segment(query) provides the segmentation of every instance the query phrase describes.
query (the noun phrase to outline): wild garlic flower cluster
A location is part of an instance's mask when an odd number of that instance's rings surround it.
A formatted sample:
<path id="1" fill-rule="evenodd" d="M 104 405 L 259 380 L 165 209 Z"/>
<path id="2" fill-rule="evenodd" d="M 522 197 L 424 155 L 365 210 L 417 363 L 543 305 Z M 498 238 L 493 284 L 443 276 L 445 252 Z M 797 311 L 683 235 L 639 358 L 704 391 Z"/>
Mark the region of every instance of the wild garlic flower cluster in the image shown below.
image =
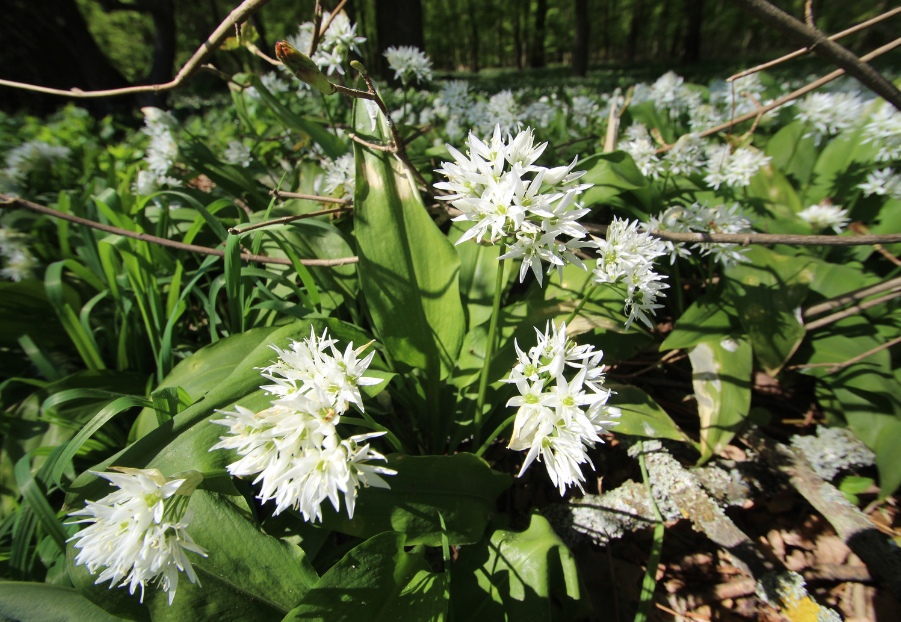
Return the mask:
<path id="1" fill-rule="evenodd" d="M 441 118 L 445 120 L 445 130 L 452 141 L 456 139 L 463 133 L 463 128 L 467 125 L 474 99 L 470 95 L 468 82 L 461 80 L 444 81 L 442 89 L 434 101 L 434 111 Z"/>
<path id="2" fill-rule="evenodd" d="M 26 244 L 27 236 L 19 231 L 0 225 L 0 255 L 3 259 L 3 266 L 0 270 L 0 277 L 17 282 L 32 277 L 38 262 Z"/>
<path id="3" fill-rule="evenodd" d="M 322 520 L 321 504 L 328 498 L 337 512 L 340 504 L 339 492 L 343 494 L 348 515 L 353 517 L 359 486 L 391 487 L 380 475 L 394 475 L 395 471 L 368 463 L 373 460 L 386 461 L 385 457 L 370 448 L 367 440 L 386 434 L 382 432 L 356 435 L 343 440 L 336 429 L 351 403 L 363 411 L 362 398 L 359 387 L 378 384 L 383 380 L 364 376 L 374 354 L 358 358 L 370 343 L 355 350 L 352 343 L 341 354 L 325 330 L 320 338 L 311 330 L 311 336 L 283 350 L 273 345 L 279 360 L 262 370 L 261 375 L 274 383 L 260 388 L 278 397 L 269 408 L 257 413 L 238 405 L 235 412 L 219 411 L 226 417 L 211 422 L 226 427 L 229 431 L 209 450 L 234 449 L 240 458 L 226 467 L 233 476 L 256 476 L 253 484 L 262 483 L 258 497 L 263 503 L 274 499 L 276 515 L 289 508 L 299 510 L 306 521 Z"/>
<path id="4" fill-rule="evenodd" d="M 145 107 L 141 109 L 144 114 L 145 122 L 142 132 L 150 137 L 150 142 L 146 150 L 144 159 L 149 171 L 155 179 L 144 181 L 146 191 L 150 186 L 150 181 L 155 181 L 157 186 L 166 185 L 176 187 L 181 185 L 180 181 L 168 175 L 178 153 L 178 146 L 172 133 L 178 128 L 178 122 L 171 114 L 155 107 Z"/>
<path id="5" fill-rule="evenodd" d="M 578 157 L 569 165 L 550 169 L 534 164 L 548 144 L 535 145 L 533 130 L 528 128 L 503 140 L 499 124 L 487 144 L 470 132 L 465 155 L 450 145 L 446 146 L 456 161 L 442 163 L 442 168 L 436 170 L 449 180 L 435 185 L 452 193 L 438 198 L 449 202 L 463 213 L 453 220 L 475 223 L 456 244 L 470 240 L 494 243 L 508 237 L 515 238 L 508 251 L 498 259 L 522 258 L 519 280 L 523 280 L 530 267 L 541 285 L 543 279 L 543 262 L 560 269 L 569 262 L 586 268 L 573 251 L 589 244 L 581 241 L 588 233 L 577 220 L 589 212 L 575 202 L 576 197 L 592 185 L 575 183 L 585 172 L 574 170 Z"/>
<path id="6" fill-rule="evenodd" d="M 901 159 L 901 112 L 885 102 L 881 108 L 872 114 L 869 121 L 863 128 L 864 143 L 873 142 L 879 149 L 876 158 L 877 162 L 886 162 Z"/>
<path id="7" fill-rule="evenodd" d="M 235 140 L 228 143 L 228 148 L 223 152 L 223 160 L 229 164 L 240 166 L 247 168 L 252 160 L 250 148 L 240 141 Z"/>
<path id="8" fill-rule="evenodd" d="M 360 54 L 359 44 L 365 42 L 366 38 L 356 34 L 357 24 L 351 22 L 344 12 L 339 12 L 332 20 L 327 30 L 321 33 L 317 49 L 311 58 L 326 75 L 345 74 L 344 66 L 351 51 Z M 306 55 L 311 46 L 315 25 L 311 22 L 306 22 L 300 25 L 296 35 L 287 37 L 287 42 Z M 331 17 L 331 13 L 327 11 L 322 15 L 322 24 L 326 24 Z M 300 89 L 310 89 L 309 85 L 301 81 Z"/>
<path id="9" fill-rule="evenodd" d="M 820 144 L 824 136 L 834 136 L 856 125 L 862 114 L 864 103 L 860 97 L 853 93 L 839 93 L 812 93 L 802 100 L 796 102 L 797 114 L 795 118 L 808 126 L 805 137 L 813 137 L 816 145 Z"/>
<path id="10" fill-rule="evenodd" d="M 863 191 L 865 196 L 877 195 L 880 196 L 888 196 L 895 199 L 901 199 L 901 175 L 894 173 L 893 168 L 887 168 L 874 171 L 867 174 L 866 182 L 857 186 Z"/>
<path id="11" fill-rule="evenodd" d="M 670 286 L 662 282 L 665 277 L 654 271 L 654 260 L 667 252 L 663 242 L 640 230 L 638 222 L 615 218 L 609 226 L 604 239 L 595 238 L 598 255 L 596 267 L 591 276 L 595 284 L 624 285 L 627 291 L 624 311 L 627 316 L 625 330 L 629 329 L 636 318 L 650 328 L 654 327 L 647 314 L 655 315 L 657 309 L 664 306 L 656 302 L 658 296 L 666 296 L 660 292 Z"/>
<path id="12" fill-rule="evenodd" d="M 192 583 L 200 584 L 187 553 L 193 553 L 206 558 L 207 552 L 194 542 L 187 530 L 194 514 L 188 509 L 189 497 L 203 478 L 199 472 L 191 471 L 166 478 L 156 469 L 113 468 L 120 473 L 93 473 L 115 485 L 119 489 L 97 501 L 87 501 L 85 508 L 69 514 L 74 517 L 87 517 L 71 524 L 91 523 L 68 541 L 75 541 L 75 565 L 85 565 L 91 574 L 100 573 L 94 584 L 110 581 L 110 587 L 128 585 L 130 595 L 140 586 L 142 603 L 147 582 L 155 580 L 168 596 L 170 606 L 175 596 L 180 572 L 184 572 Z"/>
<path id="13" fill-rule="evenodd" d="M 705 182 L 715 189 L 719 189 L 721 183 L 733 188 L 749 186 L 752 178 L 772 159 L 760 151 L 750 147 L 741 147 L 732 152 L 728 145 L 715 145 L 707 148 Z"/>
<path id="14" fill-rule="evenodd" d="M 334 160 L 323 160 L 323 167 L 325 171 L 323 185 L 323 190 L 328 195 L 332 195 L 336 190 L 341 189 L 341 195 L 353 195 L 355 184 L 355 163 L 353 153 L 348 153 Z"/>
<path id="15" fill-rule="evenodd" d="M 544 334 L 536 328 L 537 344 L 524 353 L 515 342 L 518 361 L 504 382 L 514 384 L 521 394 L 508 400 L 507 406 L 518 408 L 508 449 L 528 452 L 518 476 L 522 475 L 535 459 L 543 461 L 552 481 L 562 496 L 568 487 L 574 485 L 584 492 L 581 465 L 587 463 L 593 467 L 586 450 L 602 440 L 598 434 L 617 423 L 611 420 L 622 416 L 618 408 L 606 405 L 611 391 L 604 388 L 603 352 L 597 351 L 590 345 L 577 345 L 567 338 L 565 322 L 558 328 L 549 321 Z"/>
<path id="16" fill-rule="evenodd" d="M 599 104 L 589 97 L 583 95 L 579 95 L 572 98 L 571 112 L 572 118 L 572 123 L 578 128 L 585 128 L 595 121 L 599 120 L 601 110 Z"/>
<path id="17" fill-rule="evenodd" d="M 389 64 L 389 68 L 395 71 L 395 79 L 400 79 L 403 85 L 406 86 L 414 79 L 417 83 L 430 82 L 432 78 L 431 61 L 425 53 L 413 46 L 405 46 L 395 47 L 391 46 L 384 53 Z"/>
<path id="18" fill-rule="evenodd" d="M 641 225 L 646 232 L 656 230 L 677 233 L 717 233 L 734 234 L 751 232 L 751 221 L 744 216 L 741 208 L 737 203 L 728 208 L 724 205 L 708 207 L 706 202 L 702 203 L 697 202 L 689 206 L 678 205 L 669 207 L 662 215 L 653 217 Z M 737 244 L 715 243 L 696 243 L 691 248 L 700 249 L 702 256 L 710 256 L 726 268 L 747 260 L 742 254 L 745 249 Z M 689 258 L 692 254 L 681 243 L 663 242 L 672 264 L 678 256 Z"/>
<path id="19" fill-rule="evenodd" d="M 4 168 L 0 172 L 0 189 L 10 191 L 25 184 L 29 173 L 49 173 L 58 162 L 66 160 L 72 151 L 67 147 L 53 145 L 39 140 L 34 140 L 25 142 L 9 151 L 6 156 Z"/>
<path id="20" fill-rule="evenodd" d="M 840 208 L 841 206 L 834 205 L 827 199 L 818 204 L 809 206 L 797 214 L 799 217 L 810 225 L 816 231 L 831 228 L 836 234 L 840 234 L 842 230 L 851 221 L 848 217 L 848 210 Z"/>
<path id="21" fill-rule="evenodd" d="M 492 132 L 495 127 L 499 125 L 503 133 L 509 133 L 519 129 L 524 119 L 524 112 L 511 90 L 503 90 L 492 95 L 487 101 L 477 101 L 470 112 L 470 122 L 480 133 L 485 134 Z"/>

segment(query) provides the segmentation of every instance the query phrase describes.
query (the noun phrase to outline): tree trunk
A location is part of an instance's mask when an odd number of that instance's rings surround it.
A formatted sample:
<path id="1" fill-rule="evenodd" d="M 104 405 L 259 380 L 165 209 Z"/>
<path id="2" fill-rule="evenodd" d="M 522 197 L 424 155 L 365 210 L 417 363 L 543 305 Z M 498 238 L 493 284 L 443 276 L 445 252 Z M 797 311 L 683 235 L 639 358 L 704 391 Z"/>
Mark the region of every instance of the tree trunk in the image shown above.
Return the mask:
<path id="1" fill-rule="evenodd" d="M 547 0 L 537 0 L 535 16 L 535 24 L 533 40 L 531 47 L 530 62 L 530 67 L 535 68 L 544 67 L 546 63 L 545 54 L 546 18 L 548 8 L 548 4 Z"/>
<path id="2" fill-rule="evenodd" d="M 636 59 L 637 45 L 640 30 L 643 18 L 644 8 L 644 0 L 636 0 L 633 8 L 633 12 L 630 26 L 630 30 L 627 41 L 625 55 L 627 61 L 631 62 Z"/>
<path id="3" fill-rule="evenodd" d="M 158 0 L 149 10 L 154 23 L 154 41 L 153 62 L 150 72 L 143 82 L 147 84 L 161 84 L 171 81 L 174 76 L 174 68 L 176 52 L 176 30 L 173 0 Z M 163 106 L 166 98 L 166 94 L 147 93 L 138 95 L 138 102 L 146 105 Z"/>
<path id="4" fill-rule="evenodd" d="M 130 85 L 121 73 L 113 67 L 88 30 L 87 25 L 74 0 L 18 0 L 4 3 L 4 14 L 0 24 L 0 39 L 5 43 L 0 48 L 0 75 L 5 79 L 60 89 L 78 88 L 85 91 L 126 87 Z M 0 106 L 11 111 L 24 107 L 34 114 L 49 113 L 66 102 L 65 98 L 5 87 L 1 87 Z M 78 100 L 80 104 L 98 116 L 103 116 L 115 110 L 130 107 L 134 101 L 133 95 L 111 98 Z"/>
<path id="5" fill-rule="evenodd" d="M 584 77 L 587 73 L 589 58 L 589 43 L 590 32 L 589 21 L 588 0 L 575 0 L 575 42 L 573 51 L 572 70 L 574 76 Z"/>
<path id="6" fill-rule="evenodd" d="M 382 76 L 387 77 L 390 83 L 394 84 L 393 72 L 389 72 L 387 60 L 384 56 L 384 51 L 390 47 L 413 46 L 424 51 L 424 43 L 422 9 L 421 0 L 376 0 L 375 4 L 376 14 L 377 47 L 379 54 L 378 61 Z"/>
<path id="7" fill-rule="evenodd" d="M 685 36 L 685 44 L 683 58 L 683 62 L 688 63 L 695 63 L 699 61 L 701 57 L 701 38 L 703 11 L 703 0 L 685 0 L 685 12 L 687 25 Z"/>
<path id="8" fill-rule="evenodd" d="M 513 26 L 513 36 L 515 64 L 516 68 L 521 70 L 523 67 L 522 56 L 523 58 L 522 34 L 521 29 L 520 12 L 518 6 L 519 2 L 513 3 L 514 8 L 513 13 L 514 17 Z"/>
<path id="9" fill-rule="evenodd" d="M 479 33 L 477 15 L 477 6 L 473 0 L 466 0 L 467 9 L 467 13 L 470 29 L 469 39 L 470 47 L 470 65 L 472 73 L 478 73 L 480 69 L 480 60 Z"/>

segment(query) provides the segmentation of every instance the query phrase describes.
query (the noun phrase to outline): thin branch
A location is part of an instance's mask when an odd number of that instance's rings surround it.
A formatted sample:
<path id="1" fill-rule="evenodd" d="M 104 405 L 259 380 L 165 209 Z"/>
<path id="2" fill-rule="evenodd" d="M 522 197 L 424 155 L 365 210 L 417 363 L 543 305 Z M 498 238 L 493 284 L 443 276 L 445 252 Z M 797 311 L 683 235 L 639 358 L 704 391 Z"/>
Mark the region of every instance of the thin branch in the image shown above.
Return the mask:
<path id="1" fill-rule="evenodd" d="M 71 215 L 15 197 L 0 194 L 0 208 L 12 209 L 18 207 L 106 232 L 162 246 L 206 255 L 225 256 L 225 250 L 216 249 L 179 242 L 147 234 L 119 228 Z M 359 262 L 357 256 L 334 259 L 303 259 L 299 260 L 303 265 L 323 267 L 337 266 Z M 288 265 L 293 265 L 290 259 L 269 257 L 247 253 L 241 253 L 241 258 L 248 262 Z"/>
<path id="2" fill-rule="evenodd" d="M 850 236 L 815 235 L 773 234 L 755 233 L 741 234 L 679 233 L 655 230 L 648 232 L 653 236 L 666 241 L 689 243 L 718 243 L 747 245 L 754 244 L 785 244 L 807 246 L 817 245 L 828 246 L 852 246 L 901 243 L 901 234 L 889 234 Z M 585 228 L 591 233 L 599 235 L 606 235 L 607 226 L 590 223 L 584 223 Z"/>
<path id="3" fill-rule="evenodd" d="M 274 189 L 269 194 L 277 198 L 287 198 L 309 200 L 325 203 L 332 203 L 344 205 L 350 205 L 353 201 L 349 198 L 337 198 L 317 195 L 289 192 Z"/>
<path id="4" fill-rule="evenodd" d="M 769 26 L 791 37 L 828 61 L 841 68 L 875 93 L 890 103 L 897 109 L 901 110 L 901 92 L 889 81 L 865 62 L 844 47 L 826 37 L 820 30 L 796 19 L 765 0 L 731 0 L 736 4 Z"/>
<path id="5" fill-rule="evenodd" d="M 805 18 L 805 22 L 808 26 L 812 28 L 816 28 L 814 19 L 813 10 L 813 0 L 806 0 L 804 10 Z"/>
<path id="6" fill-rule="evenodd" d="M 726 82 L 732 82 L 751 74 L 759 72 L 805 54 L 810 51 L 808 47 L 804 47 L 788 54 L 776 59 L 738 73 L 726 79 Z M 901 13 L 901 7 L 898 7 L 871 19 L 865 21 L 845 30 L 830 36 L 829 39 L 834 41 L 859 31 Z"/>
<path id="7" fill-rule="evenodd" d="M 577 143 L 595 139 L 598 139 L 599 137 L 595 135 L 588 135 L 590 136 L 575 139 L 566 142 L 557 146 L 553 147 L 558 153 L 563 150 Z"/>
<path id="8" fill-rule="evenodd" d="M 348 0 L 341 0 L 334 10 L 331 11 L 328 19 L 323 25 L 321 29 L 321 33 L 323 36 L 335 18 L 340 12 L 343 8 L 347 1 Z"/>
<path id="9" fill-rule="evenodd" d="M 855 305 L 847 309 L 825 317 L 810 323 L 805 326 L 808 332 L 835 322 L 865 310 L 901 296 L 901 290 L 899 290 L 878 298 Z"/>
<path id="10" fill-rule="evenodd" d="M 803 311 L 803 318 L 805 319 L 837 308 L 854 301 L 861 300 L 875 294 L 890 290 L 901 288 L 901 276 L 872 286 L 868 286 L 816 304 Z"/>
<path id="11" fill-rule="evenodd" d="M 309 48 L 306 55 L 311 58 L 317 50 L 320 38 L 322 34 L 320 30 L 322 17 L 322 8 L 319 0 L 315 1 L 314 13 L 313 32 Z"/>
<path id="12" fill-rule="evenodd" d="M 367 141 L 348 131 L 347 136 L 356 142 L 374 150 L 393 153 L 397 153 L 398 150 L 396 144 L 386 145 L 381 145 Z"/>
<path id="13" fill-rule="evenodd" d="M 405 145 L 409 144 L 419 137 L 424 135 L 429 132 L 432 128 L 431 124 L 426 124 L 415 131 L 409 136 L 403 140 Z"/>
<path id="14" fill-rule="evenodd" d="M 699 133 L 697 137 L 705 137 L 733 127 L 733 126 L 756 117 L 810 92 L 832 81 L 845 74 L 845 69 L 838 69 L 815 81 L 780 98 L 761 108 Z M 863 61 L 869 61 L 901 45 L 901 37 L 859 58 Z M 668 151 L 670 147 L 657 149 L 658 154 Z"/>
<path id="15" fill-rule="evenodd" d="M 185 64 L 172 81 L 162 84 L 136 86 L 114 89 L 91 91 L 84 91 L 74 87 L 70 90 L 49 88 L 23 83 L 5 80 L 0 80 L 0 86 L 6 86 L 49 94 L 78 98 L 96 98 L 150 92 L 159 92 L 171 90 L 177 88 L 197 71 L 208 57 L 217 50 L 231 33 L 233 27 L 245 21 L 252 14 L 272 0 L 244 0 L 214 31 Z"/>
<path id="16" fill-rule="evenodd" d="M 796 365 L 790 366 L 786 369 L 799 369 L 825 367 L 830 367 L 826 373 L 833 373 L 869 357 L 874 354 L 888 348 L 901 342 L 901 336 L 891 341 L 888 342 L 846 361 L 838 363 L 819 363 Z"/>
<path id="17" fill-rule="evenodd" d="M 240 234 L 272 225 L 286 224 L 292 222 L 319 216 L 352 211 L 352 207 L 343 207 L 334 208 L 318 211 L 297 215 L 283 217 L 250 225 L 242 228 L 231 228 L 228 230 L 230 234 L 236 235 Z"/>

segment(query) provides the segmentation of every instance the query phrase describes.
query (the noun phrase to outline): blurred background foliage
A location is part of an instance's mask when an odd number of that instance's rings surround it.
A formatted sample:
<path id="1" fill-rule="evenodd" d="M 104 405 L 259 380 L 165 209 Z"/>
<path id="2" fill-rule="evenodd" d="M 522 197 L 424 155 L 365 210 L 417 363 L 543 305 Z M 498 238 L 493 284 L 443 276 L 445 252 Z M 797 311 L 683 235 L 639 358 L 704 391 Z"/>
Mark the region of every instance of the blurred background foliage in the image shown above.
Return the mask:
<path id="1" fill-rule="evenodd" d="M 343 7 L 367 41 L 361 46 L 363 61 L 374 74 L 389 78 L 381 52 L 391 45 L 416 45 L 429 55 L 438 74 L 459 73 L 486 83 L 473 85 L 493 91 L 522 84 L 521 69 L 531 68 L 530 80 L 572 75 L 605 80 L 604 87 L 615 86 L 617 76 L 628 72 L 630 81 L 644 78 L 636 70 L 655 76 L 672 67 L 687 77 L 699 79 L 722 74 L 725 65 L 767 58 L 796 47 L 780 33 L 770 31 L 726 0 L 512 0 L 500 4 L 466 0 L 349 0 Z M 45 0 L 39 3 L 12 2 L 0 30 L 0 77 L 60 88 L 98 89 L 168 81 L 237 3 L 233 0 Z M 251 18 L 262 50 L 271 50 L 274 42 L 295 33 L 297 26 L 313 14 L 314 0 L 272 1 Z M 852 3 L 814 2 L 816 26 L 831 34 L 891 8 L 886 0 L 862 0 Z M 25 108 L 33 112 L 50 112 L 62 102 L 34 93 L 5 91 L 0 107 L 8 111 Z M 843 40 L 852 51 L 869 50 L 890 40 L 895 27 L 890 20 Z M 211 62 L 227 73 L 268 69 L 263 61 L 248 54 L 218 54 Z M 113 108 L 166 104 L 159 96 L 142 96 L 89 104 L 95 114 L 106 114 Z M 198 74 L 183 93 L 203 97 L 225 90 L 225 85 L 211 74 Z M 803 16 L 803 0 L 780 1 L 775 4 L 794 15 Z"/>

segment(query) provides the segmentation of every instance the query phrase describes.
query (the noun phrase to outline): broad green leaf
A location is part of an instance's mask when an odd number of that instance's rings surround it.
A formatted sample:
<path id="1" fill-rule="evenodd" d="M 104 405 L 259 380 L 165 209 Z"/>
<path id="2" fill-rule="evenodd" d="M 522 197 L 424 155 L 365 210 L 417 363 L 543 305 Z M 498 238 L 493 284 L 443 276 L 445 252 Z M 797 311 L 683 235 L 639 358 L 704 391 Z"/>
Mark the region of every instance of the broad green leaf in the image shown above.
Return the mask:
<path id="1" fill-rule="evenodd" d="M 697 299 L 682 315 L 676 322 L 674 328 L 660 346 L 660 351 L 689 348 L 705 341 L 720 340 L 738 332 L 740 328 L 739 319 L 735 307 L 720 296 L 705 294 Z"/>
<path id="2" fill-rule="evenodd" d="M 700 343 L 688 352 L 693 372 L 693 385 L 700 418 L 702 455 L 699 462 L 704 462 L 724 448 L 743 424 L 749 412 L 751 395 L 752 350 L 749 342 L 743 339 L 726 338 L 722 340 Z"/>
<path id="3" fill-rule="evenodd" d="M 807 295 L 809 283 L 814 279 L 815 266 L 801 257 L 792 257 L 778 254 L 758 245 L 745 254 L 749 262 L 743 262 L 729 268 L 725 273 L 729 278 L 730 294 L 729 298 L 749 336 L 756 357 L 769 375 L 775 376 L 798 348 L 806 332 L 801 320 L 801 305 Z"/>
<path id="4" fill-rule="evenodd" d="M 478 622 L 513 620 L 520 622 L 579 619 L 587 613 L 586 597 L 579 577 L 575 560 L 571 552 L 554 532 L 547 520 L 537 513 L 532 513 L 529 528 L 520 532 L 496 528 L 488 537 L 477 544 L 460 549 L 459 556 L 451 571 L 451 608 L 454 619 Z"/>
<path id="5" fill-rule="evenodd" d="M 41 583 L 8 581 L 1 581 L 0 586 L 0 618 L 20 622 L 121 622 L 121 618 L 110 615 L 86 599 L 74 589 Z"/>
<path id="6" fill-rule="evenodd" d="M 241 496 L 229 496 L 198 489 L 190 497 L 189 509 L 195 514 L 188 530 L 197 544 L 207 550 L 208 557 L 187 553 L 202 586 L 191 584 L 184 575 L 180 575 L 175 598 L 171 608 L 168 604 L 168 595 L 154 584 L 146 586 L 142 606 L 138 594 L 129 595 L 127 589 L 109 589 L 109 583 L 94 585 L 95 579 L 84 566 L 74 566 L 74 556 L 77 551 L 70 542 L 68 553 L 70 575 L 74 585 L 85 597 L 113 614 L 130 619 L 145 619 L 148 615 L 153 621 L 192 622 L 196 620 L 265 621 L 279 619 L 300 602 L 301 598 L 319 579 L 300 547 L 262 533 L 250 518 L 246 504 Z"/>
<path id="7" fill-rule="evenodd" d="M 608 400 L 608 404 L 619 408 L 622 412 L 622 416 L 615 420 L 619 423 L 610 431 L 631 435 L 654 438 L 665 438 L 681 441 L 688 441 L 687 437 L 663 409 L 644 391 L 634 386 L 608 383 L 604 386 L 614 392 Z"/>
<path id="8" fill-rule="evenodd" d="M 389 454 L 387 467 L 398 471 L 394 476 L 383 476 L 392 489 L 360 488 L 353 519 L 349 519 L 343 506 L 337 513 L 327 504 L 323 504 L 323 526 L 333 530 L 364 538 L 386 531 L 397 531 L 407 534 L 407 545 L 422 544 L 441 547 L 442 531 L 439 513 L 443 516 L 447 526 L 447 537 L 451 545 L 470 544 L 480 540 L 489 521 L 494 516 L 496 499 L 511 483 L 509 476 L 494 471 L 481 459 L 469 453 L 447 456 L 423 456 L 419 457 Z"/>
<path id="9" fill-rule="evenodd" d="M 356 178 L 354 200 L 354 222 L 359 258 L 358 271 L 363 292 L 379 336 L 394 360 L 408 366 L 426 370 L 433 383 L 453 370 L 465 333 L 465 317 L 460 298 L 458 279 L 460 260 L 452 245 L 434 223 L 425 208 L 416 185 L 409 173 L 392 153 L 373 150 L 355 142 Z M 366 141 L 384 144 L 391 138 L 384 117 L 379 115 L 375 132 L 365 106 L 355 105 L 355 130 Z"/>
<path id="10" fill-rule="evenodd" d="M 480 245 L 471 240 L 455 246 L 461 262 L 460 266 L 459 285 L 467 321 L 467 326 L 470 330 L 488 320 L 491 314 L 498 269 L 499 245 Z M 455 243 L 474 223 L 453 222 L 448 235 L 449 240 Z M 511 267 L 513 261 L 506 264 Z"/>
<path id="11" fill-rule="evenodd" d="M 891 355 L 887 349 L 871 355 L 855 364 L 834 372 L 827 367 L 806 368 L 804 373 L 818 378 L 817 395 L 821 405 L 832 421 L 839 423 L 846 422 L 852 430 L 876 455 L 882 497 L 892 494 L 901 484 L 901 464 L 898 459 L 898 443 L 901 439 L 901 386 L 892 372 Z M 860 316 L 852 316 L 813 333 L 798 354 L 798 360 L 808 363 L 841 363 L 876 348 L 886 341 L 870 321 Z"/>
<path id="12" fill-rule="evenodd" d="M 579 199 L 586 205 L 590 205 L 604 202 L 610 198 L 629 190 L 633 190 L 646 187 L 648 182 L 629 155 L 621 150 L 610 153 L 595 154 L 578 163 L 575 169 L 587 171 L 582 178 L 583 183 L 591 183 L 595 185 L 583 193 Z"/>
<path id="13" fill-rule="evenodd" d="M 284 622 L 297 622 L 301 620 L 385 622 L 399 620 L 414 622 L 446 619 L 447 603 L 445 599 L 446 578 L 444 574 L 432 573 L 424 555 L 424 547 L 420 546 L 405 553 L 405 536 L 400 533 L 382 533 L 357 546 L 326 573 L 305 596 L 300 604 L 284 618 Z"/>
<path id="14" fill-rule="evenodd" d="M 772 157 L 771 166 L 788 176 L 792 176 L 799 185 L 807 185 L 811 177 L 817 158 L 817 149 L 813 135 L 804 137 L 813 129 L 799 121 L 795 121 L 780 129 L 769 141 L 766 148 L 766 155 Z"/>

